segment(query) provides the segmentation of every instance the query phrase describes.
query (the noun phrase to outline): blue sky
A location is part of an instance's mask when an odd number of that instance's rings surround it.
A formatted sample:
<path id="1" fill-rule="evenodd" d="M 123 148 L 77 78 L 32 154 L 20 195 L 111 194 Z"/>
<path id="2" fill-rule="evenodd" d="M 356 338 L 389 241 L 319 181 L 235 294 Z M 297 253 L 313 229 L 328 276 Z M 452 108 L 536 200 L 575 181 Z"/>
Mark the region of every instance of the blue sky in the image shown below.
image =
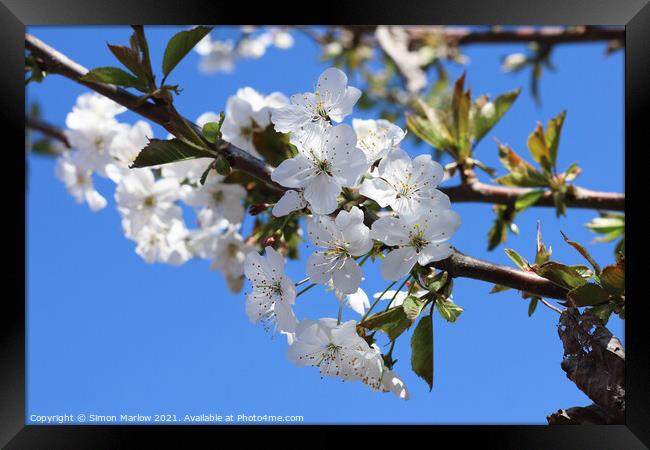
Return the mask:
<path id="1" fill-rule="evenodd" d="M 561 371 L 562 346 L 557 334 L 557 314 L 540 304 L 532 319 L 527 317 L 528 303 L 514 291 L 489 296 L 490 284 L 466 279 L 455 280 L 454 300 L 466 309 L 456 324 L 449 324 L 434 315 L 434 391 L 410 371 L 409 335 L 399 338 L 394 354 L 399 360 L 395 369 L 407 383 L 412 399 L 404 402 L 389 394 L 377 394 L 361 384 L 321 379 L 316 368 L 296 369 L 286 358 L 286 341 L 250 324 L 244 312 L 244 294 L 229 294 L 222 277 L 208 269 L 209 261 L 191 261 L 181 267 L 147 264 L 134 253 L 134 243 L 124 238 L 113 198 L 113 183 L 99 179 L 96 184 L 110 204 L 97 214 L 76 203 L 54 175 L 54 159 L 28 156 L 27 227 L 27 422 L 31 415 L 74 414 L 139 414 L 302 415 L 307 423 L 541 424 L 556 409 L 591 403 Z M 623 53 L 604 56 L 605 44 L 572 44 L 558 47 L 552 57 L 558 71 L 545 73 L 541 83 L 542 107 L 536 107 L 529 93 L 529 72 L 505 74 L 500 71 L 501 56 L 526 49 L 524 45 L 467 46 L 467 81 L 474 94 L 497 94 L 522 86 L 524 91 L 511 110 L 478 146 L 475 155 L 491 167 L 499 167 L 494 135 L 528 158 L 525 142 L 538 119 L 544 123 L 565 108 L 568 112 L 559 149 L 558 168 L 578 161 L 583 170 L 576 183 L 587 188 L 621 192 L 624 187 Z M 265 94 L 278 90 L 288 95 L 310 90 L 327 64 L 320 62 L 318 48 L 307 38 L 295 32 L 296 45 L 290 50 L 269 49 L 263 59 L 239 61 L 233 74 L 199 74 L 197 54 L 191 53 L 175 70 L 168 81 L 181 84 L 183 91 L 176 101 L 178 110 L 193 119 L 203 112 L 223 110 L 227 98 L 246 84 Z M 554 259 L 568 263 L 582 263 L 580 256 L 561 240 L 560 229 L 587 247 L 602 265 L 613 261 L 613 245 L 591 244 L 593 236 L 584 226 L 597 212 L 571 209 L 567 217 L 557 220 L 551 208 L 534 208 L 519 216 L 520 237 L 510 235 L 508 245 L 529 258 L 534 254 L 536 223 L 541 220 L 544 241 L 552 246 Z M 129 27 L 31 27 L 30 32 L 87 67 L 117 65 L 104 44 L 128 42 Z M 511 266 L 501 247 L 487 253 L 486 234 L 494 217 L 488 204 L 456 204 L 463 223 L 452 244 L 467 254 Z M 29 84 L 27 99 L 40 102 L 45 119 L 61 126 L 79 94 L 88 90 L 63 78 L 51 76 L 41 85 Z M 335 317 L 338 306 L 334 296 L 317 287 L 298 299 L 296 311 L 299 318 Z M 154 67 L 159 67 L 166 42 L 179 28 L 150 26 L 147 30 Z M 377 267 L 367 262 L 364 289 L 370 294 L 386 288 Z M 301 260 L 288 263 L 288 271 L 295 281 L 304 278 L 306 246 Z M 623 339 L 623 322 L 613 316 L 608 327 Z M 429 151 L 426 146 L 415 147 L 410 140 L 405 146 L 412 155 Z M 140 118 L 128 111 L 118 119 L 131 123 Z M 450 64 L 451 76 L 457 77 L 464 68 Z M 371 118 L 373 113 L 356 111 L 354 117 Z M 154 127 L 157 138 L 167 136 L 160 127 Z M 226 36 L 230 31 L 218 29 L 213 36 Z M 359 318 L 348 309 L 343 318 Z"/>

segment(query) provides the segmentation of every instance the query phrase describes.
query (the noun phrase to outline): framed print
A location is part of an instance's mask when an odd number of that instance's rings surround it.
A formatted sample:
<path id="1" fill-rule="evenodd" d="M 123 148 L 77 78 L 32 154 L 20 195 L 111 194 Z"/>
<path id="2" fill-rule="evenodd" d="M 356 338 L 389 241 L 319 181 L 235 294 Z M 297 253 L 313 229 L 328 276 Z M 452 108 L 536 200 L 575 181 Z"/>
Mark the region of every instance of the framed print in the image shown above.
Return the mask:
<path id="1" fill-rule="evenodd" d="M 218 5 L 201 2 L 23 2 L 4 0 L 1 9 L 3 40 L 2 90 L 7 188 L 26 191 L 5 214 L 11 227 L 16 213 L 26 220 L 9 237 L 25 264 L 6 263 L 12 283 L 23 279 L 21 295 L 5 296 L 1 438 L 3 448 L 133 448 L 137 441 L 246 431 L 250 425 L 270 433 L 319 432 L 313 428 L 349 426 L 347 431 L 396 435 L 406 428 L 497 448 L 648 448 L 648 362 L 641 304 L 643 277 L 625 275 L 643 271 L 639 211 L 628 212 L 630 202 L 641 204 L 641 149 L 645 147 L 650 7 L 642 0 L 617 2 L 351 2 L 317 6 L 317 14 L 277 5 Z"/>

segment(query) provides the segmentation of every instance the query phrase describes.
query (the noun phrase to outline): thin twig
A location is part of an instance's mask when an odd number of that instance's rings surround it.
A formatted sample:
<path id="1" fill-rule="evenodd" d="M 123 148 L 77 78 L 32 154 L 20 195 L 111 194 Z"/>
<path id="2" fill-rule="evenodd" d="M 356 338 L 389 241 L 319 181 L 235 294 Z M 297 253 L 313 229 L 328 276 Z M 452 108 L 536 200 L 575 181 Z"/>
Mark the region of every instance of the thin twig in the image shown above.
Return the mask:
<path id="1" fill-rule="evenodd" d="M 562 310 L 561 310 L 540 297 L 539 299 L 544 305 L 560 314 L 562 314 Z"/>
<path id="2" fill-rule="evenodd" d="M 50 138 L 57 140 L 65 145 L 65 147 L 69 148 L 71 147 L 66 135 L 61 129 L 51 124 L 35 118 L 26 115 L 25 120 L 25 125 L 26 127 L 37 131 Z"/>

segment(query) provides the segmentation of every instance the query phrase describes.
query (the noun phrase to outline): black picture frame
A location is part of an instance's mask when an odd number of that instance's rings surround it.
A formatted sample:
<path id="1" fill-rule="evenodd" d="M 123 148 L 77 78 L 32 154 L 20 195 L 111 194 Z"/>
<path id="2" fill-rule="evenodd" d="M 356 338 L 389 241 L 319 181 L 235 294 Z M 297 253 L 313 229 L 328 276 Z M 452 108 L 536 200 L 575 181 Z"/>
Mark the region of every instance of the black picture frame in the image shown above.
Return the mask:
<path id="1" fill-rule="evenodd" d="M 197 24 L 201 23 L 332 24 L 445 24 L 454 25 L 489 24 L 512 25 L 625 25 L 625 140 L 628 151 L 626 162 L 626 231 L 628 244 L 627 265 L 634 275 L 644 266 L 640 214 L 627 207 L 632 202 L 643 203 L 637 181 L 641 179 L 642 164 L 628 164 L 631 155 L 648 150 L 649 128 L 644 122 L 650 99 L 650 90 L 647 83 L 650 72 L 650 7 L 647 0 L 552 0 L 538 1 L 510 0 L 474 2 L 456 0 L 430 1 L 369 1 L 290 4 L 269 3 L 141 0 L 134 2 L 75 0 L 0 0 L 0 41 L 2 60 L 0 72 L 1 109 L 4 145 L 4 184 L 12 189 L 12 208 L 6 217 L 14 219 L 19 211 L 25 216 L 25 203 L 9 176 L 26 176 L 20 147 L 24 147 L 25 94 L 24 89 L 24 34 L 26 25 Z M 172 436 L 210 438 L 215 432 L 232 431 L 247 434 L 247 427 L 182 426 L 172 427 L 146 426 L 45 426 L 25 425 L 25 318 L 26 282 L 25 265 L 15 264 L 14 255 L 25 255 L 25 225 L 9 219 L 13 228 L 8 240 L 17 247 L 5 261 L 5 274 L 11 283 L 18 286 L 18 294 L 4 293 L 2 304 L 0 394 L 0 445 L 13 449 L 52 448 L 131 448 L 138 439 L 171 442 Z M 644 326 L 642 279 L 628 275 L 627 292 L 632 300 L 626 305 L 626 385 L 627 395 L 626 424 L 614 426 L 470 426 L 466 425 L 420 426 L 430 438 L 431 446 L 449 439 L 455 446 L 474 441 L 490 448 L 617 449 L 649 448 L 650 444 L 650 374 L 648 333 Z M 386 428 L 379 436 L 383 439 L 405 434 Z M 283 427 L 264 427 L 269 431 L 288 433 Z M 300 426 L 297 430 L 312 433 L 311 426 Z"/>

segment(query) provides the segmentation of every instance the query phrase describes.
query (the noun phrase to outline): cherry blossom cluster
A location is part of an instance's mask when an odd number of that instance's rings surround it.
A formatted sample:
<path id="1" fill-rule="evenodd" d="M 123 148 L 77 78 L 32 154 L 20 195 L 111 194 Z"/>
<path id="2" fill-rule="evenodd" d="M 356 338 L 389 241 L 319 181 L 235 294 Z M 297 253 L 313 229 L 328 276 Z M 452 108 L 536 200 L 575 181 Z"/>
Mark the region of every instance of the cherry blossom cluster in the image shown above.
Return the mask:
<path id="1" fill-rule="evenodd" d="M 245 210 L 243 203 L 247 191 L 241 185 L 223 182 L 224 177 L 211 170 L 203 185 L 198 181 L 212 160 L 205 158 L 182 161 L 151 168 L 128 168 L 153 135 L 153 131 L 147 122 L 139 121 L 132 125 L 119 122 L 116 117 L 127 109 L 102 96 L 90 93 L 81 95 L 66 119 L 66 134 L 72 150 L 63 150 L 56 167 L 56 174 L 77 201 L 87 203 L 93 212 L 104 208 L 108 202 L 95 188 L 93 176 L 107 178 L 116 184 L 114 196 L 125 236 L 136 242 L 136 253 L 149 263 L 156 262 L 179 265 L 193 258 L 212 259 L 211 269 L 223 273 L 232 292 L 239 292 L 243 285 L 245 254 L 256 248 L 245 241 L 240 233 Z M 256 127 L 270 123 L 270 108 L 287 101 L 279 92 L 265 98 L 250 88 L 245 88 L 229 99 L 227 109 L 229 117 L 224 123 L 223 136 L 254 153 L 251 142 L 240 139 L 241 131 L 235 120 L 249 123 L 254 118 Z M 217 114 L 208 111 L 197 119 L 199 125 L 220 120 Z M 197 227 L 189 227 L 184 219 L 184 209 L 194 213 Z"/>
<path id="2" fill-rule="evenodd" d="M 264 28 L 262 32 L 258 32 L 257 28 L 253 26 L 242 26 L 243 37 L 236 42 L 231 39 L 221 40 L 213 40 L 209 34 L 196 45 L 195 50 L 201 57 L 199 68 L 202 72 L 209 73 L 221 72 L 228 73 L 233 72 L 237 59 L 258 59 L 264 56 L 268 47 L 272 46 L 282 49 L 290 49 L 294 44 L 294 39 L 286 29 L 279 27 L 272 27 Z"/>
<path id="3" fill-rule="evenodd" d="M 288 133 L 288 140 L 297 151 L 274 168 L 271 179 L 288 190 L 272 207 L 271 216 L 301 219 L 305 234 L 315 248 L 306 261 L 307 279 L 295 284 L 286 274 L 284 256 L 271 244 L 241 237 L 247 191 L 242 185 L 224 182 L 224 177 L 211 170 L 203 184 L 199 180 L 213 160 L 202 158 L 175 162 L 152 168 L 128 168 L 154 133 L 147 123 L 124 124 L 115 119 L 125 109 L 96 93 L 82 95 L 66 120 L 66 134 L 73 149 L 62 154 L 57 163 L 57 174 L 74 197 L 97 211 L 107 204 L 93 185 L 93 174 L 110 179 L 116 184 L 115 199 L 126 237 L 136 242 L 136 253 L 146 261 L 179 265 L 192 258 L 212 259 L 211 268 L 222 273 L 233 291 L 241 290 L 245 276 L 252 286 L 246 296 L 245 311 L 251 321 L 286 335 L 289 346 L 288 358 L 298 366 L 317 366 L 322 376 L 361 381 L 374 390 L 394 393 L 402 399 L 410 397 L 403 382 L 386 362 L 378 346 L 357 333 L 359 322 L 339 318 L 299 319 L 294 311 L 299 285 L 307 281 L 327 288 L 344 304 L 363 317 L 371 311 L 368 297 L 361 287 L 364 277 L 362 265 L 370 257 L 381 259 L 381 275 L 388 281 L 396 281 L 411 275 L 414 269 L 447 258 L 453 251 L 448 242 L 460 225 L 460 217 L 452 210 L 449 198 L 436 188 L 443 178 L 444 169 L 427 154 L 412 158 L 399 146 L 406 132 L 386 120 L 352 120 L 352 126 L 344 122 L 361 96 L 361 90 L 348 85 L 346 74 L 333 67 L 322 72 L 313 92 L 295 94 L 289 98 L 278 92 L 266 96 L 246 86 L 227 100 L 221 131 L 222 139 L 261 159 L 253 137 L 271 127 L 278 133 Z M 216 113 L 206 113 L 197 119 L 198 125 L 220 121 Z M 393 291 L 390 306 L 401 306 L 407 294 Z M 188 227 L 183 210 L 194 211 L 197 227 Z M 380 216 L 375 221 L 368 219 L 369 208 Z M 345 199 L 344 192 L 354 193 L 352 204 Z M 411 293 L 419 298 L 427 291 Z"/>
<path id="4" fill-rule="evenodd" d="M 307 215 L 307 235 L 317 250 L 308 258 L 306 271 L 311 282 L 331 287 L 339 297 L 347 296 L 349 305 L 362 314 L 368 304 L 367 296 L 360 287 L 364 275 L 358 259 L 375 251 L 375 241 L 387 250 L 381 265 L 382 276 L 391 282 L 408 276 L 417 263 L 421 266 L 449 257 L 453 249 L 447 242 L 460 226 L 460 218 L 450 207 L 449 198 L 435 187 L 443 180 L 443 168 L 427 154 L 412 159 L 398 146 L 406 134 L 399 127 L 385 120 L 352 120 L 352 126 L 341 122 L 350 114 L 361 93 L 358 89 L 347 85 L 347 76 L 340 69 L 330 68 L 320 76 L 315 91 L 293 95 L 287 105 L 272 110 L 271 120 L 277 132 L 290 133 L 290 141 L 299 151 L 295 157 L 284 160 L 272 173 L 272 180 L 289 189 L 273 208 L 275 217 L 297 212 Z M 254 289 L 247 295 L 247 310 L 252 321 L 274 322 L 278 330 L 289 335 L 289 358 L 296 364 L 318 366 L 323 376 L 337 376 L 347 380 L 360 380 L 374 389 L 394 392 L 403 399 L 409 397 L 404 384 L 385 364 L 380 351 L 357 334 L 355 320 L 341 323 L 341 319 L 297 320 L 291 306 L 296 302 L 295 286 L 285 275 L 284 262 L 274 249 L 266 247 L 266 260 L 256 253 L 247 254 L 245 272 Z M 344 189 L 355 190 L 364 197 L 373 200 L 382 208 L 389 208 L 389 214 L 377 219 L 369 228 L 365 223 L 363 210 L 357 206 L 343 209 L 339 197 Z"/>

